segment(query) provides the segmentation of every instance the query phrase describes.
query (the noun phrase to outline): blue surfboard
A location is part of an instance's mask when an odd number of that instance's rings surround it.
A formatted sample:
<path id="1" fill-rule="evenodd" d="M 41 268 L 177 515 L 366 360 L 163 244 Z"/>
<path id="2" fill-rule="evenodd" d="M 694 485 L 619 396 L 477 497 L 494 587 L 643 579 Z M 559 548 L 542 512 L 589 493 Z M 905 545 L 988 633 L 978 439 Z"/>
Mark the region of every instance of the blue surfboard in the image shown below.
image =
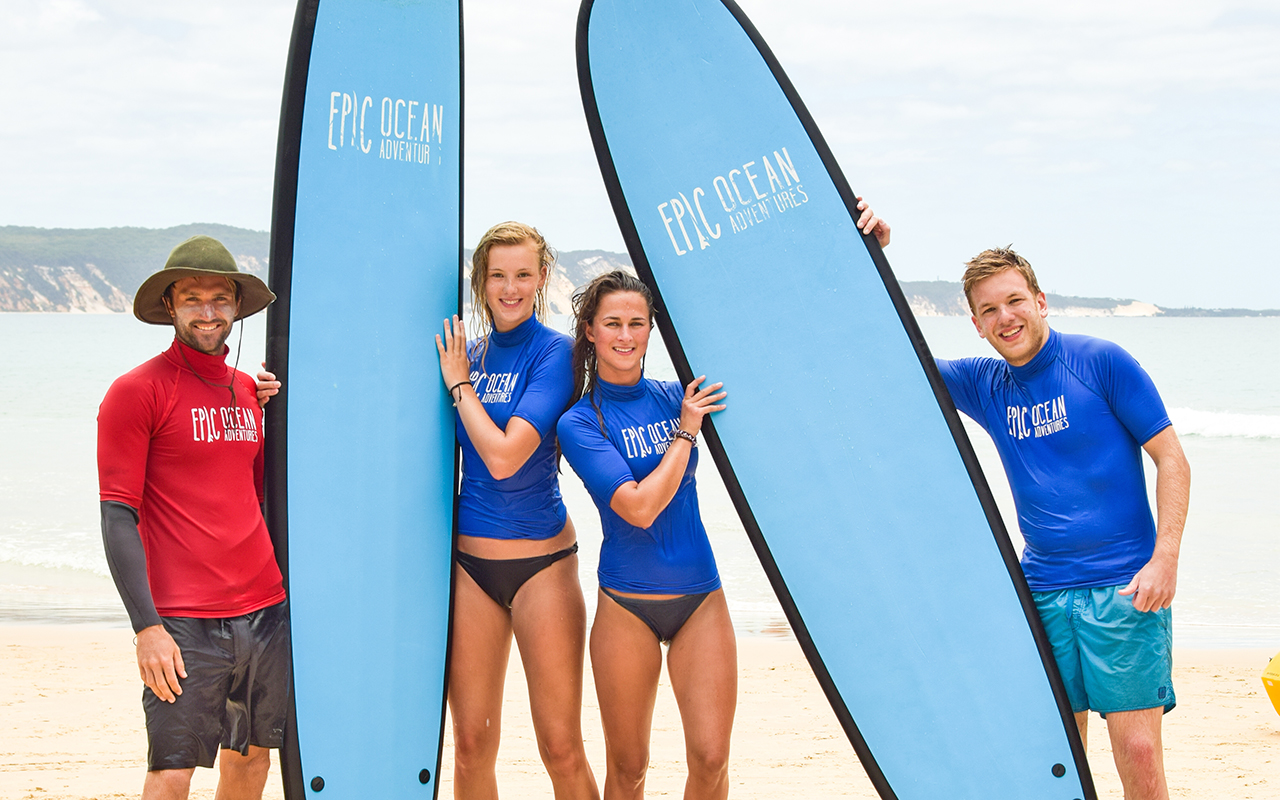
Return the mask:
<path id="1" fill-rule="evenodd" d="M 440 766 L 450 612 L 455 450 L 452 409 L 442 388 L 431 336 L 460 303 L 462 140 L 461 3 L 453 0 L 302 0 L 298 7 L 286 77 L 278 150 L 270 268 L 271 285 L 279 297 L 268 316 L 268 359 L 285 387 L 268 406 L 267 514 L 291 601 L 294 710 L 282 755 L 287 799 L 435 798 Z"/>
<path id="2" fill-rule="evenodd" d="M 578 19 L 578 67 L 583 100 L 601 171 L 631 256 L 656 296 L 661 330 L 683 381 L 703 373 L 726 384 L 729 405 L 707 429 L 707 442 L 793 629 L 875 787 L 884 798 L 1072 799 L 1096 797 L 1080 740 L 1018 561 L 958 417 L 919 330 L 879 246 L 856 229 L 855 196 L 790 82 L 756 30 L 731 0 L 585 0 Z"/>

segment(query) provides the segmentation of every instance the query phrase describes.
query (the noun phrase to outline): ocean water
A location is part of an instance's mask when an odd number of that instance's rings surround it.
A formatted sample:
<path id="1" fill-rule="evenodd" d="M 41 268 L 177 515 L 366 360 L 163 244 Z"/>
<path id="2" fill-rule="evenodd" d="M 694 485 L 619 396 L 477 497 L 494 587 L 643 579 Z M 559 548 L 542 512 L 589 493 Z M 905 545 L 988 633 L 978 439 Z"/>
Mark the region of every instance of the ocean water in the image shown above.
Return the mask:
<path id="1" fill-rule="evenodd" d="M 1280 340 L 1280 319 L 1169 319 L 1053 318 L 1059 330 L 1101 336 L 1121 343 L 1143 363 L 1160 389 L 1193 468 L 1192 500 L 1183 546 L 1175 617 L 1175 641 L 1183 647 L 1280 647 L 1280 387 L 1271 347 Z M 0 622 L 47 622 L 128 625 L 103 559 L 99 532 L 95 451 L 96 408 L 112 379 L 169 346 L 172 329 L 141 324 L 127 315 L 0 314 Z M 707 459 L 699 470 L 700 498 L 737 629 L 747 635 L 791 635 L 713 465 Z M 598 516 L 580 481 L 565 467 L 561 485 L 581 540 L 581 575 L 590 608 L 594 607 L 595 568 L 600 539 Z M 920 323 L 934 354 L 942 358 L 990 354 L 966 318 L 925 318 Z M 1016 516 L 997 456 L 985 433 L 973 423 L 966 426 L 1016 541 Z M 245 323 L 240 366 L 251 373 L 263 357 L 265 324 L 261 314 Z M 661 347 L 654 346 L 647 367 L 653 377 L 676 377 Z M 696 365 L 711 375 L 715 365 Z"/>

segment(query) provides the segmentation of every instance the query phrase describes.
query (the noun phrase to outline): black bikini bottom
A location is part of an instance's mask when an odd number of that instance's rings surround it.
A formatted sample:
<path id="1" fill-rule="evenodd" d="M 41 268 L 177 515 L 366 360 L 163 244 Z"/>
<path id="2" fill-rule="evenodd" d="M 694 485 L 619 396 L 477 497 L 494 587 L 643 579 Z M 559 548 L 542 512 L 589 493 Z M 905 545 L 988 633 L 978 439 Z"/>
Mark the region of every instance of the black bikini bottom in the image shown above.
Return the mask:
<path id="1" fill-rule="evenodd" d="M 482 590 L 503 608 L 510 609 L 516 593 L 533 576 L 558 561 L 577 553 L 579 545 L 575 542 L 572 546 L 557 552 L 534 557 L 510 559 L 486 559 L 459 551 L 456 555 L 456 561 L 471 577 Z"/>
<path id="2" fill-rule="evenodd" d="M 647 624 L 661 643 L 669 643 L 708 596 L 709 593 L 692 594 L 666 599 L 646 599 L 620 596 L 605 588 L 605 593 L 616 603 Z"/>

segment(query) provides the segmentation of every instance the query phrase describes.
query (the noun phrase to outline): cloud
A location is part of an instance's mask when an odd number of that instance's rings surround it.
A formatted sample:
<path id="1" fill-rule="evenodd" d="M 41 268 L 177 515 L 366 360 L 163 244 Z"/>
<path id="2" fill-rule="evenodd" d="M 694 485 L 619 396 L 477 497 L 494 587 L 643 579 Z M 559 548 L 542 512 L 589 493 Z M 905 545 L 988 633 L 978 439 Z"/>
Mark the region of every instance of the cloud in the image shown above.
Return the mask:
<path id="1" fill-rule="evenodd" d="M 0 209 L 7 223 L 55 225 L 164 225 L 203 220 L 265 228 L 269 212 L 275 135 L 292 7 L 287 3 L 110 2 L 18 2 L 6 11 L 6 28 L 0 43 L 0 70 L 17 78 L 5 82 L 1 103 L 12 112 L 0 116 L 7 189 Z"/>
<path id="2" fill-rule="evenodd" d="M 964 258 L 992 243 L 1022 242 L 1063 276 L 1052 283 L 1066 293 L 1132 296 L 1168 304 L 1280 306 L 1276 186 L 1280 184 L 1280 14 L 1267 2 L 1083 2 L 1035 5 L 1015 0 L 921 0 L 869 5 L 836 0 L 740 0 L 798 88 L 850 180 L 895 224 L 891 261 L 904 278 L 948 276 Z M 0 164 L 7 190 L 0 195 L 0 223 L 56 226 L 149 225 L 215 221 L 262 229 L 269 225 L 277 118 L 294 5 L 292 1 L 8 0 L 0 40 Z M 515 217 L 541 226 L 558 247 L 622 247 L 594 157 L 579 100 L 574 51 L 578 0 L 477 0 L 466 3 L 466 238 L 472 242 L 492 222 Z M 1240 300 L 1204 263 L 1242 264 L 1254 295 Z"/>
<path id="3" fill-rule="evenodd" d="M 991 244 L 1015 241 L 1059 276 L 1056 285 L 1070 293 L 1132 296 L 1167 304 L 1280 306 L 1280 280 L 1270 268 L 1280 235 L 1272 232 L 1280 206 L 1273 189 L 1280 177 L 1280 47 L 1280 16 L 1261 3 L 1139 3 L 903 2 L 866 7 L 836 2 L 755 3 L 747 7 L 816 118 L 855 189 L 867 193 L 895 225 L 895 243 L 888 256 L 899 274 L 909 278 L 953 277 L 964 258 Z M 1253 292 L 1245 300 L 1203 266 L 1227 261 L 1249 272 Z"/>

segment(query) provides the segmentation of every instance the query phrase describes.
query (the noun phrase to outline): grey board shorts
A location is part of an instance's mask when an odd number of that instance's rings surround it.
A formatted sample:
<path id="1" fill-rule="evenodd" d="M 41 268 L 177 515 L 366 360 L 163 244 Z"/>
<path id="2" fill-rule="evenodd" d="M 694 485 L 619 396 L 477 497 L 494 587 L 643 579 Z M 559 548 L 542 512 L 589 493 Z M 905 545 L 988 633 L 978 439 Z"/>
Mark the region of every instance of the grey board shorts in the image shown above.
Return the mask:
<path id="1" fill-rule="evenodd" d="M 213 766 L 219 749 L 231 749 L 247 756 L 249 746 L 280 748 L 289 705 L 291 645 L 287 601 L 236 617 L 211 619 L 179 617 L 162 617 L 163 624 L 178 645 L 188 677 L 180 680 L 182 692 L 172 704 L 159 699 L 150 688 L 144 688 L 143 699 L 149 743 L 147 767 L 150 771 Z"/>

